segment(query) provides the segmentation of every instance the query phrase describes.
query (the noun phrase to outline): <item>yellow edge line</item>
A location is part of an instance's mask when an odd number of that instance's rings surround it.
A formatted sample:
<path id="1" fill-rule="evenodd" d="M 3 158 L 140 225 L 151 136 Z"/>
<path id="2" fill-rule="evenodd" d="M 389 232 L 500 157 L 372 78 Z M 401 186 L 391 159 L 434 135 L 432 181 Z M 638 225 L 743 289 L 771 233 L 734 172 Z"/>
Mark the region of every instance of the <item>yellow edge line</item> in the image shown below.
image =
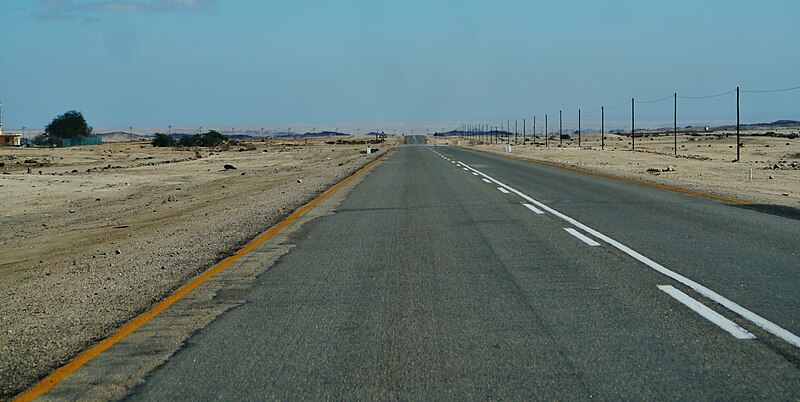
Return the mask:
<path id="1" fill-rule="evenodd" d="M 186 296 L 193 290 L 227 268 L 234 262 L 244 256 L 320 203 L 346 184 L 382 160 L 398 148 L 395 146 L 379 158 L 365 166 L 350 176 L 329 189 L 317 198 L 299 209 L 282 221 L 257 237 L 233 255 L 216 264 L 187 284 L 183 286 L 149 310 L 132 320 L 118 331 L 76 357 L 41 380 L 30 389 L 15 398 L 16 402 L 32 401 L 50 390 L 58 383 L 111 347 L 157 316 L 176 302 Z"/>
<path id="2" fill-rule="evenodd" d="M 490 151 L 463 147 L 465 149 L 473 150 L 494 155 L 522 161 L 535 163 L 548 166 L 565 169 L 586 174 L 644 185 L 697 196 L 735 203 L 745 205 L 752 205 L 751 202 L 689 190 L 677 187 L 628 178 L 602 173 L 595 172 L 579 168 L 562 165 L 556 163 L 503 154 Z"/>

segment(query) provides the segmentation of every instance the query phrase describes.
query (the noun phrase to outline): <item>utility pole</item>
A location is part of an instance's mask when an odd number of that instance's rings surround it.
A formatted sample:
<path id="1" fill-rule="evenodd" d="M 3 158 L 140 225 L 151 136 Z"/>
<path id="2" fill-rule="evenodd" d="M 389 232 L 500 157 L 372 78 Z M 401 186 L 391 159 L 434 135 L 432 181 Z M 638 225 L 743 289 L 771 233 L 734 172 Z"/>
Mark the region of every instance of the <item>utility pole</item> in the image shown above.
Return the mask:
<path id="1" fill-rule="evenodd" d="M 563 146 L 563 141 L 562 124 L 563 120 L 562 119 L 562 111 L 559 111 L 559 146 Z"/>
<path id="2" fill-rule="evenodd" d="M 581 146 L 581 109 L 578 109 L 578 141 L 579 149 Z"/>
<path id="3" fill-rule="evenodd" d="M 736 162 L 740 162 L 740 91 L 737 85 L 736 92 L 736 98 L 737 118 L 736 141 Z"/>
<path id="4" fill-rule="evenodd" d="M 545 114 L 545 133 L 544 131 L 545 139 L 545 143 L 546 147 L 549 147 L 548 125 L 548 116 L 549 115 Z"/>
<path id="5" fill-rule="evenodd" d="M 674 141 L 674 155 L 677 156 L 677 93 L 674 93 L 674 119 L 673 123 L 674 123 L 673 129 Z"/>
<path id="6" fill-rule="evenodd" d="M 604 150 L 604 106 L 601 106 L 601 150 Z"/>
<path id="7" fill-rule="evenodd" d="M 534 116 L 533 121 L 533 144 L 535 147 L 536 143 L 536 116 Z"/>
<path id="8" fill-rule="evenodd" d="M 632 150 L 633 152 L 635 149 L 635 127 L 634 122 L 635 124 L 634 115 L 635 117 L 634 108 L 634 98 L 632 98 L 631 105 L 631 119 L 632 123 L 631 130 Z"/>
<path id="9" fill-rule="evenodd" d="M 515 120 L 515 124 L 514 139 L 515 140 L 514 143 L 516 145 L 518 141 L 517 142 L 518 136 L 518 120 Z"/>
<path id="10" fill-rule="evenodd" d="M 523 145 L 525 144 L 526 138 L 526 118 L 524 118 L 523 121 Z"/>

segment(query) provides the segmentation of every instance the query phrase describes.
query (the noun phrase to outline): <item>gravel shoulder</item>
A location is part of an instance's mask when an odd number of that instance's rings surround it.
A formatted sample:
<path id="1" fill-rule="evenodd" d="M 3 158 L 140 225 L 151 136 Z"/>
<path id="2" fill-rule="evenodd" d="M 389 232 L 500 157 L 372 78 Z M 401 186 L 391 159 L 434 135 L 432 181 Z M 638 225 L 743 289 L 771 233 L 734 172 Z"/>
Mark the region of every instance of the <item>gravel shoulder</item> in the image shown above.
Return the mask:
<path id="1" fill-rule="evenodd" d="M 225 149 L 179 150 L 154 148 L 142 142 L 104 144 L 99 146 L 58 149 L 0 148 L 0 202 L 4 206 L 0 219 L 0 285 L 4 290 L 4 302 L 0 308 L 0 399 L 8 399 L 162 299 L 191 278 L 227 256 L 307 202 L 385 152 L 393 143 L 381 144 L 379 153 L 364 154 L 365 145 L 352 142 L 360 139 L 346 138 L 339 144 L 327 139 L 299 140 L 270 139 L 247 142 Z M 222 167 L 227 164 L 237 167 L 227 170 Z"/>

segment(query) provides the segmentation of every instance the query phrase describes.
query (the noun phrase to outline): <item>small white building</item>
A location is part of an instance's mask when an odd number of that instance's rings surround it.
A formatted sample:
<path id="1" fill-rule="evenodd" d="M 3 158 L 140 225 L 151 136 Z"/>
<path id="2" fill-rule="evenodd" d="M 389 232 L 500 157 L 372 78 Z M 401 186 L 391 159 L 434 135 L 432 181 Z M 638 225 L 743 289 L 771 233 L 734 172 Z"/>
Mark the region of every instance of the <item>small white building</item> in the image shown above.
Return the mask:
<path id="1" fill-rule="evenodd" d="M 0 146 L 21 146 L 21 134 L 4 134 L 2 130 L 2 124 L 0 124 Z"/>

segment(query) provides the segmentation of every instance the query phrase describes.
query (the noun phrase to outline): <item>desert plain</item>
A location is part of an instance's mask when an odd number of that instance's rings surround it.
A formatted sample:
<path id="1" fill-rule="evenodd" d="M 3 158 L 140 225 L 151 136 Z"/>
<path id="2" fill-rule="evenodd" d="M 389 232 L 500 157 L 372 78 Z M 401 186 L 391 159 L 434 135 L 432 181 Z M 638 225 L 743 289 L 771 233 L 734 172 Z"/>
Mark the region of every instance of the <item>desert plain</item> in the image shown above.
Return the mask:
<path id="1" fill-rule="evenodd" d="M 222 148 L 155 148 L 146 141 L 104 143 L 97 146 L 62 148 L 0 148 L 0 285 L 4 299 L 0 307 L 0 400 L 9 399 L 165 297 L 193 277 L 229 255 L 315 197 L 386 152 L 398 139 L 372 146 L 379 151 L 366 155 L 366 138 L 338 137 L 303 139 L 264 138 L 248 140 Z"/>
<path id="2" fill-rule="evenodd" d="M 469 138 L 435 137 L 432 142 L 465 147 L 525 159 L 581 169 L 586 171 L 661 185 L 752 203 L 800 208 L 800 137 L 791 136 L 799 130 L 793 129 L 778 134 L 787 136 L 744 135 L 740 137 L 739 161 L 736 161 L 736 138 L 733 132 L 686 135 L 677 136 L 677 156 L 675 152 L 675 138 L 671 135 L 657 135 L 637 134 L 633 151 L 630 136 L 607 133 L 602 141 L 600 134 L 584 134 L 579 147 L 576 134 L 560 143 L 558 135 L 551 135 L 547 141 L 540 135 L 534 140 L 531 136 L 503 139 L 498 142 Z"/>
<path id="3" fill-rule="evenodd" d="M 8 399 L 115 330 L 300 207 L 402 141 L 400 137 L 389 138 L 376 153 L 364 154 L 366 137 L 300 139 L 257 138 L 223 148 L 155 148 L 145 141 L 107 143 L 98 146 L 65 148 L 0 148 L 0 279 L 4 300 L 0 308 L 0 399 Z M 739 161 L 735 161 L 735 135 L 717 132 L 678 136 L 676 157 L 672 135 L 643 135 L 635 139 L 635 151 L 628 136 L 607 134 L 601 144 L 600 134 L 584 134 L 579 147 L 576 135 L 559 142 L 558 136 L 509 138 L 490 142 L 473 137 L 426 137 L 429 144 L 457 146 L 621 178 L 667 186 L 796 212 L 800 206 L 800 139 L 783 136 L 742 135 Z"/>

